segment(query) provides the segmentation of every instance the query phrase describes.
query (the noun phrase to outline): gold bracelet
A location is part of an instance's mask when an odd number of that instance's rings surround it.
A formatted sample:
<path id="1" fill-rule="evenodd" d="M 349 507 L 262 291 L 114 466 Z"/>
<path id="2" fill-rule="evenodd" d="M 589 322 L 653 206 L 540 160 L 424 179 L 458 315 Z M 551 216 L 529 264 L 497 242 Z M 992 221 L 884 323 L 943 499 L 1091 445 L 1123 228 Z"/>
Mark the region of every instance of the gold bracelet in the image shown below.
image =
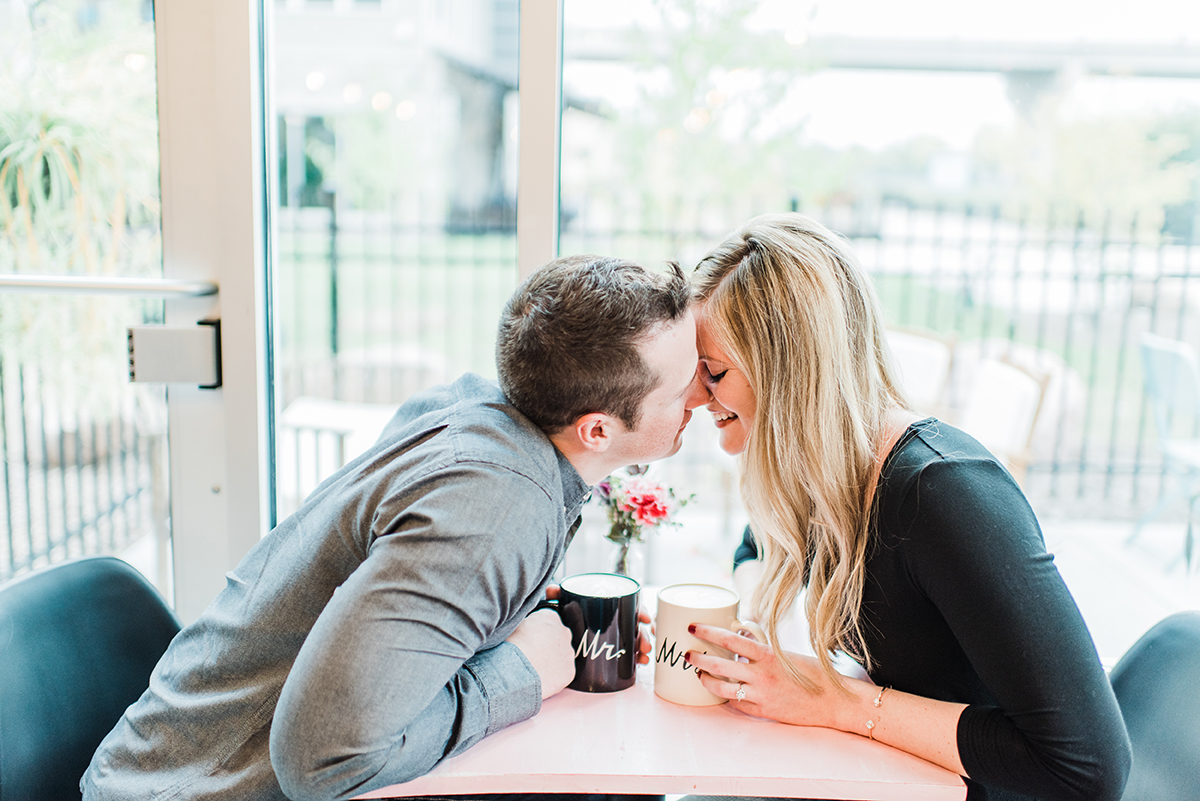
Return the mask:
<path id="1" fill-rule="evenodd" d="M 890 686 L 880 687 L 879 693 L 873 701 L 873 705 L 877 708 L 882 707 L 882 698 L 885 691 L 891 689 Z M 874 730 L 876 726 L 876 723 L 874 719 L 869 719 L 865 724 L 868 731 L 868 735 L 871 740 L 874 740 Z"/>

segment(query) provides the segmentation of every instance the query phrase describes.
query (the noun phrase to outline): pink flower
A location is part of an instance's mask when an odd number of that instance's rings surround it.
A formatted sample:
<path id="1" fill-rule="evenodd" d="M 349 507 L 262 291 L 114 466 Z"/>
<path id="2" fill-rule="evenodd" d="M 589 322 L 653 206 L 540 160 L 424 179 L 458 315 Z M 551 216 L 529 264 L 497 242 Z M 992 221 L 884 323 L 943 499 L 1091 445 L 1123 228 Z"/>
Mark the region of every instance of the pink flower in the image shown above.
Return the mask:
<path id="1" fill-rule="evenodd" d="M 624 495 L 621 501 L 622 510 L 630 513 L 640 525 L 655 526 L 664 521 L 671 514 L 670 502 L 671 498 L 669 490 L 637 476 L 623 487 Z"/>
<path id="2" fill-rule="evenodd" d="M 643 542 L 643 530 L 679 524 L 671 519 L 677 509 L 689 503 L 694 496 L 678 499 L 672 489 L 653 482 L 644 476 L 644 468 L 637 471 L 627 468 L 624 474 L 612 474 L 597 486 L 595 496 L 606 509 L 610 527 L 605 536 L 611 541 L 626 545 L 631 542 Z"/>

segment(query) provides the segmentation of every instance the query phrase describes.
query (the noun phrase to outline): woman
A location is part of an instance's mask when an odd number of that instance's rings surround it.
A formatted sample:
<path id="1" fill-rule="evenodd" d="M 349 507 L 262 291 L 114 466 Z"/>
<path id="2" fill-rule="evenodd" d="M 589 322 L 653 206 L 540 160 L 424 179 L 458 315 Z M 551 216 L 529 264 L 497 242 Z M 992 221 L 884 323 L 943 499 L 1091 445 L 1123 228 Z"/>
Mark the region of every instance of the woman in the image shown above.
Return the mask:
<path id="1" fill-rule="evenodd" d="M 747 657 L 746 663 L 692 653 L 706 687 L 747 713 L 799 725 L 825 726 L 873 738 L 955 771 L 966 778 L 969 799 L 1119 799 L 1128 772 L 1130 749 L 1121 716 L 1081 615 L 1046 551 L 1033 511 L 1009 474 L 977 441 L 936 419 L 920 419 L 907 408 L 888 350 L 880 308 L 870 281 L 845 243 L 819 224 L 798 214 L 754 218 L 701 261 L 694 276 L 701 301 L 698 329 L 701 374 L 714 397 L 710 405 L 724 451 L 741 456 L 742 491 L 761 558 L 761 577 L 752 602 L 767 626 L 770 643 L 756 643 L 719 628 L 696 626 L 697 636 Z M 775 632 L 801 591 L 815 659 L 782 651 Z M 831 658 L 840 650 L 860 663 L 874 683 L 840 675 Z"/>

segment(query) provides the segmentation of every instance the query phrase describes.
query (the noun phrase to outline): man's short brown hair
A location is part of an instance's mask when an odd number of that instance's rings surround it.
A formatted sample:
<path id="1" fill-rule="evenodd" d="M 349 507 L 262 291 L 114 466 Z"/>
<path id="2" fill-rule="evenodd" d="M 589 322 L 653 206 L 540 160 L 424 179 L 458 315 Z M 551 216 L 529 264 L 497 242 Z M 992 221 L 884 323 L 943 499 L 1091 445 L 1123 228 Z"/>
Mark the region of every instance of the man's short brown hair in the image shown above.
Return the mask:
<path id="1" fill-rule="evenodd" d="M 637 264 L 615 258 L 581 255 L 557 259 L 535 272 L 514 292 L 500 318 L 496 355 L 500 385 L 508 400 L 546 433 L 558 433 L 583 414 L 602 412 L 616 416 L 630 430 L 636 429 L 645 398 L 661 381 L 643 360 L 638 348 L 655 326 L 680 320 L 687 312 L 692 296 L 690 284 L 678 266 L 671 263 L 669 272 L 658 275 Z"/>

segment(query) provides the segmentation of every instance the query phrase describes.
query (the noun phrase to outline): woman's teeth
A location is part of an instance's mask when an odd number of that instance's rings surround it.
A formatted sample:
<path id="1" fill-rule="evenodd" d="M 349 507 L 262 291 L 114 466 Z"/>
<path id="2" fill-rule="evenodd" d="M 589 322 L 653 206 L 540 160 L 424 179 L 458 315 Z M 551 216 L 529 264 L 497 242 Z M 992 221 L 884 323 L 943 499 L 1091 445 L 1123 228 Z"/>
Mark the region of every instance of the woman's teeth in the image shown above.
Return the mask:
<path id="1" fill-rule="evenodd" d="M 715 421 L 723 421 L 733 419 L 737 417 L 737 415 L 732 413 L 726 412 L 720 413 L 713 413 L 713 417 Z"/>

